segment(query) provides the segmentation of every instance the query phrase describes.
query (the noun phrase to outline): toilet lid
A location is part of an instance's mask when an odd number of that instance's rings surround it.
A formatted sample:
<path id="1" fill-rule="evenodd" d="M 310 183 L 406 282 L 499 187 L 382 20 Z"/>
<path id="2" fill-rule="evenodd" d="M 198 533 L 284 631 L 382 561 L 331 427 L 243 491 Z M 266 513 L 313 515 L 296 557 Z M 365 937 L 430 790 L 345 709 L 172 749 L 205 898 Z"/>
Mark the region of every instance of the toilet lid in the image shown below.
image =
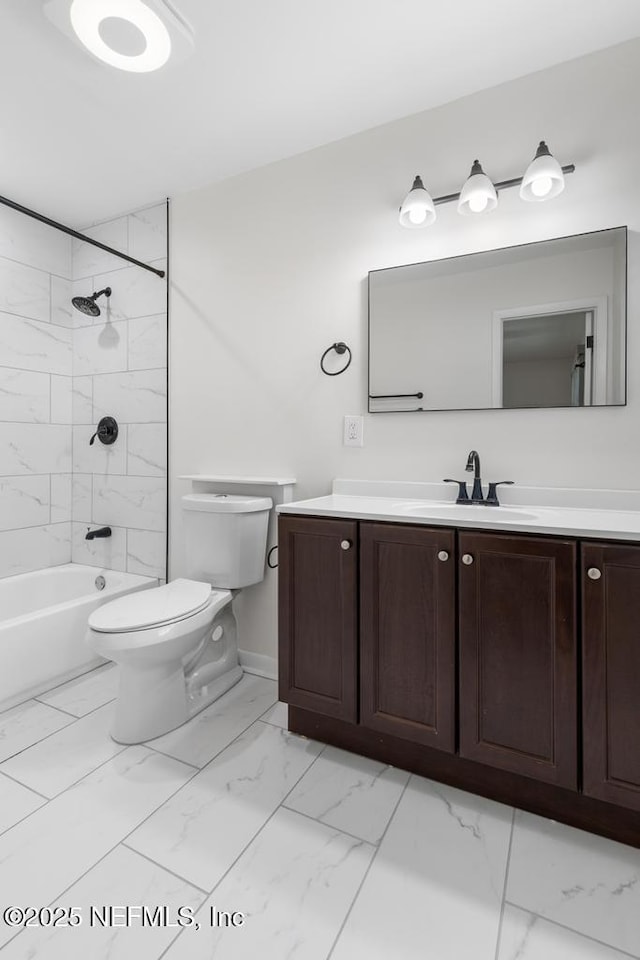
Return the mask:
<path id="1" fill-rule="evenodd" d="M 206 606 L 211 596 L 212 591 L 211 584 L 187 579 L 178 579 L 163 586 L 135 592 L 107 603 L 95 610 L 89 617 L 89 627 L 95 631 L 108 633 L 125 632 L 157 626 L 186 617 L 197 612 Z"/>

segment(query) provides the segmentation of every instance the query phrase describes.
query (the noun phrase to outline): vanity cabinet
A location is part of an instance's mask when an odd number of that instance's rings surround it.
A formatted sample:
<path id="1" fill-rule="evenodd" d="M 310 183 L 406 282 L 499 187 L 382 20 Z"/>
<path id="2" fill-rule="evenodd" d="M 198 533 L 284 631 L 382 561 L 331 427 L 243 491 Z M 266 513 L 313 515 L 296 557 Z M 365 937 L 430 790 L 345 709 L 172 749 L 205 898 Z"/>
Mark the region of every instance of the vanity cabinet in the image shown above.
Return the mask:
<path id="1" fill-rule="evenodd" d="M 444 526 L 313 517 L 286 513 L 280 515 L 279 625 L 280 641 L 280 699 L 288 703 L 290 730 L 531 812 L 640 847 L 640 545 L 584 542 L 566 537 L 448 529 Z"/>
<path id="2" fill-rule="evenodd" d="M 362 523 L 360 529 L 360 723 L 368 728 L 454 753 L 455 748 L 455 536 L 452 530 L 390 524 Z"/>
<path id="3" fill-rule="evenodd" d="M 460 755 L 492 766 L 570 788 L 577 787 L 577 662 L 576 639 L 576 542 L 511 534 L 459 533 Z"/>
<path id="4" fill-rule="evenodd" d="M 583 788 L 584 794 L 640 812 L 640 547 L 585 542 L 582 546 L 583 596 Z"/>
<path id="5" fill-rule="evenodd" d="M 279 627 L 281 639 L 279 655 L 279 685 L 282 698 L 289 704 L 355 723 L 357 719 L 357 699 L 358 523 L 347 520 L 282 517 L 279 530 Z"/>

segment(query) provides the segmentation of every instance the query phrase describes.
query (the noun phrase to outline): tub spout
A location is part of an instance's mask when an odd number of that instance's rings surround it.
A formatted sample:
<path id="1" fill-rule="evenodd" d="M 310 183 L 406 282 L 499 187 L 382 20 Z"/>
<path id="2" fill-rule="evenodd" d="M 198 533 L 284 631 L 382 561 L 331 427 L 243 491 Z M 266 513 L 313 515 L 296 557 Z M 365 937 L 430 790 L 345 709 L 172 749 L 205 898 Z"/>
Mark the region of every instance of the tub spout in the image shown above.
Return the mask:
<path id="1" fill-rule="evenodd" d="M 112 531 L 110 527 L 103 527 L 98 529 L 92 530 L 88 530 L 85 536 L 85 540 L 92 540 L 96 538 L 106 538 L 112 536 Z"/>

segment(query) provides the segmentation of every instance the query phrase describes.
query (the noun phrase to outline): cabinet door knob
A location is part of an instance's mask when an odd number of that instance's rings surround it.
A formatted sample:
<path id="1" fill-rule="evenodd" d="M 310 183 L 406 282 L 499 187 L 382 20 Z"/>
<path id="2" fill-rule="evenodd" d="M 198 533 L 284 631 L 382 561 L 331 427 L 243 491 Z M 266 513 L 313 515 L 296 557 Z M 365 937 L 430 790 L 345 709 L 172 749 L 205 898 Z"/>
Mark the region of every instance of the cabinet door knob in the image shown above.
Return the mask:
<path id="1" fill-rule="evenodd" d="M 340 545 L 342 550 L 346 550 L 345 551 L 350 549 L 352 545 L 351 541 L 347 539 L 343 540 L 342 540 Z"/>
<path id="2" fill-rule="evenodd" d="M 598 568 L 590 567 L 587 572 L 588 577 L 593 580 L 599 580 L 602 575 L 601 571 Z"/>
<path id="3" fill-rule="evenodd" d="M 442 550 L 438 552 L 438 559 L 443 562 L 447 561 L 449 558 L 449 554 L 446 550 Z"/>
<path id="4" fill-rule="evenodd" d="M 467 565 L 471 565 L 474 561 L 474 559 L 472 555 L 468 554 L 463 554 L 462 559 L 463 564 Z"/>

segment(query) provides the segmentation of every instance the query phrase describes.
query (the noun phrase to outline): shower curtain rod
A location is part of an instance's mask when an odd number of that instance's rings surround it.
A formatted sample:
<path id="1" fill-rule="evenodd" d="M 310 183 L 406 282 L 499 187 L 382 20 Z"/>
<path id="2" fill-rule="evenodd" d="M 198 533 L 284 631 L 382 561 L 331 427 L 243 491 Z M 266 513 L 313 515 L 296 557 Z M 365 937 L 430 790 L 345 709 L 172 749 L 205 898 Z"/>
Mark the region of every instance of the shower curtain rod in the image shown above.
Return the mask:
<path id="1" fill-rule="evenodd" d="M 84 241 L 132 264 L 155 274 L 161 278 L 165 278 L 165 271 L 153 267 L 98 241 L 86 236 L 80 232 L 73 229 L 30 209 L 7 198 L 0 196 L 0 202 L 6 206 L 77 239 Z"/>

